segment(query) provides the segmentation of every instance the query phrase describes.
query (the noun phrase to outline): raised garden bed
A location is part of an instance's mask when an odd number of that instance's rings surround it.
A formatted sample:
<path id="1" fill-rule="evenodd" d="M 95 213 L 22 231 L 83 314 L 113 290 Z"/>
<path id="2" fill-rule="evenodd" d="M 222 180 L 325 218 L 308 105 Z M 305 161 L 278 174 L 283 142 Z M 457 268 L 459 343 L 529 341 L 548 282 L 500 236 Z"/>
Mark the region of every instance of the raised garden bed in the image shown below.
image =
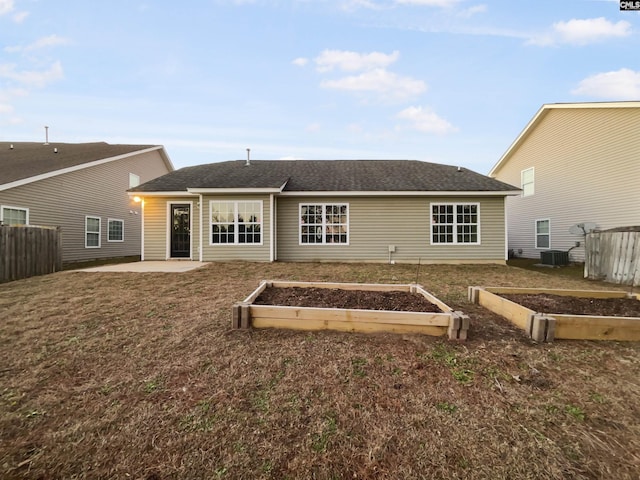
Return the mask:
<path id="1" fill-rule="evenodd" d="M 640 295 L 617 291 L 604 291 L 498 287 L 469 287 L 469 300 L 480 305 L 502 316 L 524 330 L 536 341 L 552 341 L 556 338 L 561 339 L 612 340 L 635 341 L 640 340 Z"/>
<path id="2" fill-rule="evenodd" d="M 468 317 L 454 310 L 418 285 L 397 285 L 375 284 L 263 281 L 256 290 L 243 301 L 233 306 L 232 328 L 280 328 L 302 330 L 321 330 L 326 329 L 355 332 L 419 333 L 438 336 L 448 335 L 450 339 L 466 340 L 469 323 Z"/>

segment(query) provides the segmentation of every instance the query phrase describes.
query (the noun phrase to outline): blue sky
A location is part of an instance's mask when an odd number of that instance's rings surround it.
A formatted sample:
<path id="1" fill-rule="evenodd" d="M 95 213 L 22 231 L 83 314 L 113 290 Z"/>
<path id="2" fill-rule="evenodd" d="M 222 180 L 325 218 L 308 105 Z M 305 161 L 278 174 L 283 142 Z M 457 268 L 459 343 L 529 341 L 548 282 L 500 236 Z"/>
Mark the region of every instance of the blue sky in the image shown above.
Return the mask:
<path id="1" fill-rule="evenodd" d="M 164 144 L 176 167 L 244 158 L 249 147 L 252 159 L 414 159 L 464 166 L 486 174 L 543 103 L 640 100 L 640 13 L 619 11 L 619 1 L 599 0 L 194 0 L 182 2 L 160 0 L 90 1 L 0 0 L 0 141 L 44 141 L 44 126 L 48 124 L 50 141 Z"/>

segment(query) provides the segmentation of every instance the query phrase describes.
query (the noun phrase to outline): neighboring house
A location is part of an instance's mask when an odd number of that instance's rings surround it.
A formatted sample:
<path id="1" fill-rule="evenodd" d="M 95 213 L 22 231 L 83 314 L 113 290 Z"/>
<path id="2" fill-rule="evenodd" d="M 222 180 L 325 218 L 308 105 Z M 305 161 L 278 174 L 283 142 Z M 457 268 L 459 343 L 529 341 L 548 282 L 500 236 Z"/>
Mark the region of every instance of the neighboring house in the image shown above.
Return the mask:
<path id="1" fill-rule="evenodd" d="M 172 171 L 173 166 L 163 147 L 148 145 L 112 145 L 105 143 L 88 143 L 78 144 L 62 143 L 0 142 L 0 221 L 5 225 L 25 225 L 58 226 L 61 230 L 64 263 L 97 259 L 141 255 L 141 223 L 140 206 L 135 204 L 127 193 L 127 189 Z"/>
<path id="2" fill-rule="evenodd" d="M 574 225 L 594 224 L 599 230 L 640 224 L 640 102 L 611 102 L 600 103 L 545 104 L 537 113 L 489 173 L 490 177 L 521 187 L 521 195 L 507 198 L 507 218 L 509 237 L 509 247 L 517 256 L 540 259 L 540 252 L 551 249 L 569 251 L 570 260 L 584 262 L 584 235 Z"/>
<path id="3" fill-rule="evenodd" d="M 504 263 L 506 258 L 506 237 L 504 213 L 505 196 L 520 193 L 517 188 L 463 168 L 416 161 L 384 160 L 294 160 L 250 161 L 223 162 L 183 168 L 131 189 L 129 193 L 143 198 L 144 231 L 143 260 L 185 258 L 204 261 L 228 260 L 269 261 L 316 261 L 409 262 Z"/>

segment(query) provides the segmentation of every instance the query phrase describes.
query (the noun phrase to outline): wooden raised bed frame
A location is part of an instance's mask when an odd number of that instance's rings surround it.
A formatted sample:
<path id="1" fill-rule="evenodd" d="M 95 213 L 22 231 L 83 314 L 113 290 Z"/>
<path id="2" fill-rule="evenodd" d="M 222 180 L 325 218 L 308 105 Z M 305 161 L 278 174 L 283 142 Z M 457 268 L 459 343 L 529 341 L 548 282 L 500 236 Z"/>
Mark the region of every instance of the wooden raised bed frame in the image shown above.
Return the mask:
<path id="1" fill-rule="evenodd" d="M 518 327 L 526 331 L 534 340 L 551 342 L 555 339 L 611 340 L 634 341 L 640 340 L 640 317 L 629 317 L 597 316 L 549 313 L 539 313 L 500 296 L 500 294 L 546 294 L 590 298 L 633 298 L 640 301 L 640 294 L 630 294 L 620 291 L 605 291 L 529 288 L 495 287 L 469 287 L 469 300 L 484 307 L 505 318 Z"/>
<path id="2" fill-rule="evenodd" d="M 232 328 L 280 328 L 300 330 L 333 330 L 353 332 L 368 332 L 417 333 L 438 336 L 448 334 L 450 339 L 465 340 L 469 326 L 469 318 L 460 312 L 455 311 L 444 303 L 423 289 L 421 285 L 409 284 L 396 285 L 392 284 L 327 283 L 274 281 L 262 281 L 257 289 L 242 302 L 234 305 L 232 309 Z M 252 304 L 266 288 L 292 288 L 290 287 L 378 291 L 401 291 L 419 294 L 440 308 L 443 313 L 388 311 L 356 309 L 318 308 L 306 307 L 263 305 Z"/>

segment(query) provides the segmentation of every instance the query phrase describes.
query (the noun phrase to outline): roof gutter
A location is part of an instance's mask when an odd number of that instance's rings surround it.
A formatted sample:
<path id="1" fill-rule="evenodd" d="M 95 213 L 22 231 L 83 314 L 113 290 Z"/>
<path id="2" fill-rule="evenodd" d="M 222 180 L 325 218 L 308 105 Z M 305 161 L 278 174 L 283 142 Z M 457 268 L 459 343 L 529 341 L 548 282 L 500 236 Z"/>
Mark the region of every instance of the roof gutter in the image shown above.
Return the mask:
<path id="1" fill-rule="evenodd" d="M 406 196 L 434 197 L 435 196 L 475 196 L 500 197 L 507 196 L 520 195 L 522 190 L 510 190 L 508 191 L 301 191 L 291 192 L 293 191 L 282 192 L 280 196 L 287 197 L 299 197 L 303 196 L 314 197 L 341 196 L 342 197 L 368 197 L 375 196 L 379 197 Z"/>
<path id="2" fill-rule="evenodd" d="M 130 198 L 131 197 L 139 196 L 140 197 L 164 197 L 197 196 L 184 191 L 176 191 L 158 192 L 136 191 L 126 191 Z"/>
<path id="3" fill-rule="evenodd" d="M 280 193 L 284 186 L 279 188 L 268 187 L 270 188 L 187 188 L 187 192 L 191 194 L 241 194 Z"/>

